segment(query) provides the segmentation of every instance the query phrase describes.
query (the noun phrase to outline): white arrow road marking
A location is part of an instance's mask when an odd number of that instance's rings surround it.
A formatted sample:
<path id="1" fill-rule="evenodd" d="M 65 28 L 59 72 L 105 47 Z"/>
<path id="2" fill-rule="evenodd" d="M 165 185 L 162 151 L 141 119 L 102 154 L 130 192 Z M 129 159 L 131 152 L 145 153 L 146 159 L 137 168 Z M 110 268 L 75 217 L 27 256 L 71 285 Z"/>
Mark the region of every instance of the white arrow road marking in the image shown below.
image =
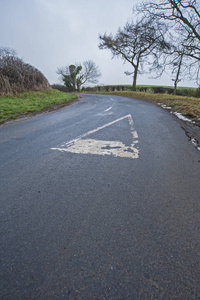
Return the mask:
<path id="1" fill-rule="evenodd" d="M 135 146 L 138 142 L 138 135 L 133 126 L 133 120 L 130 114 L 125 116 L 104 125 L 79 136 L 79 137 L 61 145 L 61 147 L 57 148 L 51 148 L 52 150 L 56 150 L 69 152 L 83 154 L 109 155 L 112 155 L 116 157 L 133 158 L 139 158 L 139 151 Z M 98 131 L 106 128 L 120 121 L 125 120 L 123 119 L 128 119 L 130 130 L 132 135 L 133 141 L 130 146 L 126 146 L 126 145 L 119 141 L 106 141 L 91 139 L 84 139 L 85 137 Z"/>

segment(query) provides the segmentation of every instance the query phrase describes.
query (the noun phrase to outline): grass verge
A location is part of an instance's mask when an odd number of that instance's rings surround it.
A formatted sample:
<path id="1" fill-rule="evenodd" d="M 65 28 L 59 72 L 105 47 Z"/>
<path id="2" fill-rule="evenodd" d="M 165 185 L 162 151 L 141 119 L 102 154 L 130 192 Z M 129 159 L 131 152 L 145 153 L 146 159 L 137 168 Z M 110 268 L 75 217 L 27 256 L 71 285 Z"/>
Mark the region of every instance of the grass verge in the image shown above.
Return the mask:
<path id="1" fill-rule="evenodd" d="M 74 94 L 61 92 L 57 90 L 50 89 L 46 91 L 30 91 L 14 95 L 0 96 L 0 124 L 4 123 L 4 122 L 18 118 L 22 116 L 39 112 L 46 110 L 55 108 L 61 104 L 65 104 L 74 99 L 78 97 Z"/>
<path id="2" fill-rule="evenodd" d="M 144 100 L 147 101 L 158 104 L 159 103 L 165 104 L 167 107 L 171 107 L 171 111 L 178 112 L 187 117 L 195 121 L 200 124 L 200 98 L 189 97 L 164 94 L 155 94 L 142 92 L 120 91 L 116 91 L 112 92 L 103 93 L 101 94 L 106 94 L 122 96 L 127 97 Z"/>

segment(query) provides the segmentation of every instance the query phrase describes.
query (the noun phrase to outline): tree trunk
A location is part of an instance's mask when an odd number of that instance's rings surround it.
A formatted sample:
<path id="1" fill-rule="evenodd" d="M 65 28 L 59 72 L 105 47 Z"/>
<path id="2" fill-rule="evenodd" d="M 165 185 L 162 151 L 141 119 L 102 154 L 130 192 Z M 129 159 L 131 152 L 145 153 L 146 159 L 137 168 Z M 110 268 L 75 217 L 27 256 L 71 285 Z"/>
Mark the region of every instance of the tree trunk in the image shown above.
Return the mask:
<path id="1" fill-rule="evenodd" d="M 80 86 L 77 82 L 77 91 L 80 92 Z"/>
<path id="2" fill-rule="evenodd" d="M 136 85 L 137 75 L 137 71 L 138 71 L 137 67 L 135 67 L 133 79 L 132 91 L 136 91 Z"/>
<path id="3" fill-rule="evenodd" d="M 180 72 L 182 63 L 183 55 L 183 54 L 182 52 L 180 59 L 177 72 L 176 79 L 174 81 L 174 95 L 176 95 L 177 89 L 177 85 L 180 80 L 179 79 Z"/>
<path id="4" fill-rule="evenodd" d="M 132 66 L 134 67 L 134 70 L 133 83 L 132 87 L 132 91 L 136 91 L 136 85 L 138 70 L 139 66 L 140 56 L 138 56 L 137 60 L 137 64 Z"/>
<path id="5" fill-rule="evenodd" d="M 175 79 L 174 84 L 174 95 L 176 95 L 177 89 L 177 81 Z"/>
<path id="6" fill-rule="evenodd" d="M 77 91 L 76 90 L 76 83 L 74 78 L 73 83 L 73 92 Z"/>

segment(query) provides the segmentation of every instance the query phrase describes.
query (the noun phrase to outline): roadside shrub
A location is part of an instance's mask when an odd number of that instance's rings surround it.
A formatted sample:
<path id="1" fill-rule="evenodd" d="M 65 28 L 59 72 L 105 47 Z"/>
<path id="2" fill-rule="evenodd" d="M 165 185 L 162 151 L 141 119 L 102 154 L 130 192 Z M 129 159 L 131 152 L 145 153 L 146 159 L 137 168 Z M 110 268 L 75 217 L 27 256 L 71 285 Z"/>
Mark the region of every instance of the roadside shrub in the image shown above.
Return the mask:
<path id="1" fill-rule="evenodd" d="M 58 84 L 54 84 L 50 86 L 52 87 L 50 88 L 54 89 L 64 92 L 69 92 L 69 90 L 66 86 Z"/>
<path id="2" fill-rule="evenodd" d="M 21 92 L 30 91 L 44 91 L 50 88 L 50 86 L 47 80 L 41 72 L 37 69 L 29 64 L 23 62 L 23 60 L 17 57 L 15 51 L 5 48 L 0 48 L 0 94 L 13 94 Z"/>
<path id="3" fill-rule="evenodd" d="M 111 91 L 115 91 L 116 87 L 117 86 L 111 86 Z"/>
<path id="4" fill-rule="evenodd" d="M 153 87 L 155 86 L 151 87 L 151 88 L 153 92 L 153 93 L 164 94 L 166 90 L 165 89 L 165 88 L 160 86 L 156 87 L 157 86 Z"/>
<path id="5" fill-rule="evenodd" d="M 176 91 L 176 95 L 180 96 L 184 96 L 185 95 L 184 90 L 185 89 L 181 89 L 179 87 Z"/>
<path id="6" fill-rule="evenodd" d="M 135 90 L 142 92 L 146 92 L 147 91 L 147 87 L 139 87 Z"/>
<path id="7" fill-rule="evenodd" d="M 183 94 L 184 96 L 193 97 L 195 96 L 195 90 L 193 89 L 183 89 Z"/>
<path id="8" fill-rule="evenodd" d="M 196 89 L 194 93 L 196 95 L 194 96 L 200 98 L 200 87 Z"/>
<path id="9" fill-rule="evenodd" d="M 174 94 L 174 89 L 172 88 L 165 88 L 165 92 L 168 94 Z"/>

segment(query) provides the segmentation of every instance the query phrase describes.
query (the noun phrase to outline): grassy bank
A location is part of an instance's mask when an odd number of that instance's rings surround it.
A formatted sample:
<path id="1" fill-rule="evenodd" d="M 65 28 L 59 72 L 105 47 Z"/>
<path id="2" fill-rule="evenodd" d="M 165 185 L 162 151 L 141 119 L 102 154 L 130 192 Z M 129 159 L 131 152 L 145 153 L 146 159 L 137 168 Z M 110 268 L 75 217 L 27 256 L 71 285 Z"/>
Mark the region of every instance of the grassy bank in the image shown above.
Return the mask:
<path id="1" fill-rule="evenodd" d="M 0 96 L 0 125 L 6 121 L 10 120 L 15 119 L 24 115 L 30 114 L 43 111 L 47 109 L 51 109 L 56 108 L 59 104 L 64 104 L 76 98 L 75 94 L 61 92 L 57 90 L 51 89 L 43 92 L 39 91 L 31 91 L 14 95 L 4 96 Z"/>
<path id="2" fill-rule="evenodd" d="M 188 97 L 184 96 L 180 96 L 165 94 L 157 94 L 141 92 L 123 91 L 115 91 L 113 92 L 103 93 L 101 94 L 106 94 L 122 96 L 127 97 L 144 100 L 154 103 L 158 104 L 159 103 L 165 104 L 166 106 L 171 107 L 171 110 L 175 112 L 175 111 L 183 114 L 183 115 L 200 123 L 200 98 Z"/>

